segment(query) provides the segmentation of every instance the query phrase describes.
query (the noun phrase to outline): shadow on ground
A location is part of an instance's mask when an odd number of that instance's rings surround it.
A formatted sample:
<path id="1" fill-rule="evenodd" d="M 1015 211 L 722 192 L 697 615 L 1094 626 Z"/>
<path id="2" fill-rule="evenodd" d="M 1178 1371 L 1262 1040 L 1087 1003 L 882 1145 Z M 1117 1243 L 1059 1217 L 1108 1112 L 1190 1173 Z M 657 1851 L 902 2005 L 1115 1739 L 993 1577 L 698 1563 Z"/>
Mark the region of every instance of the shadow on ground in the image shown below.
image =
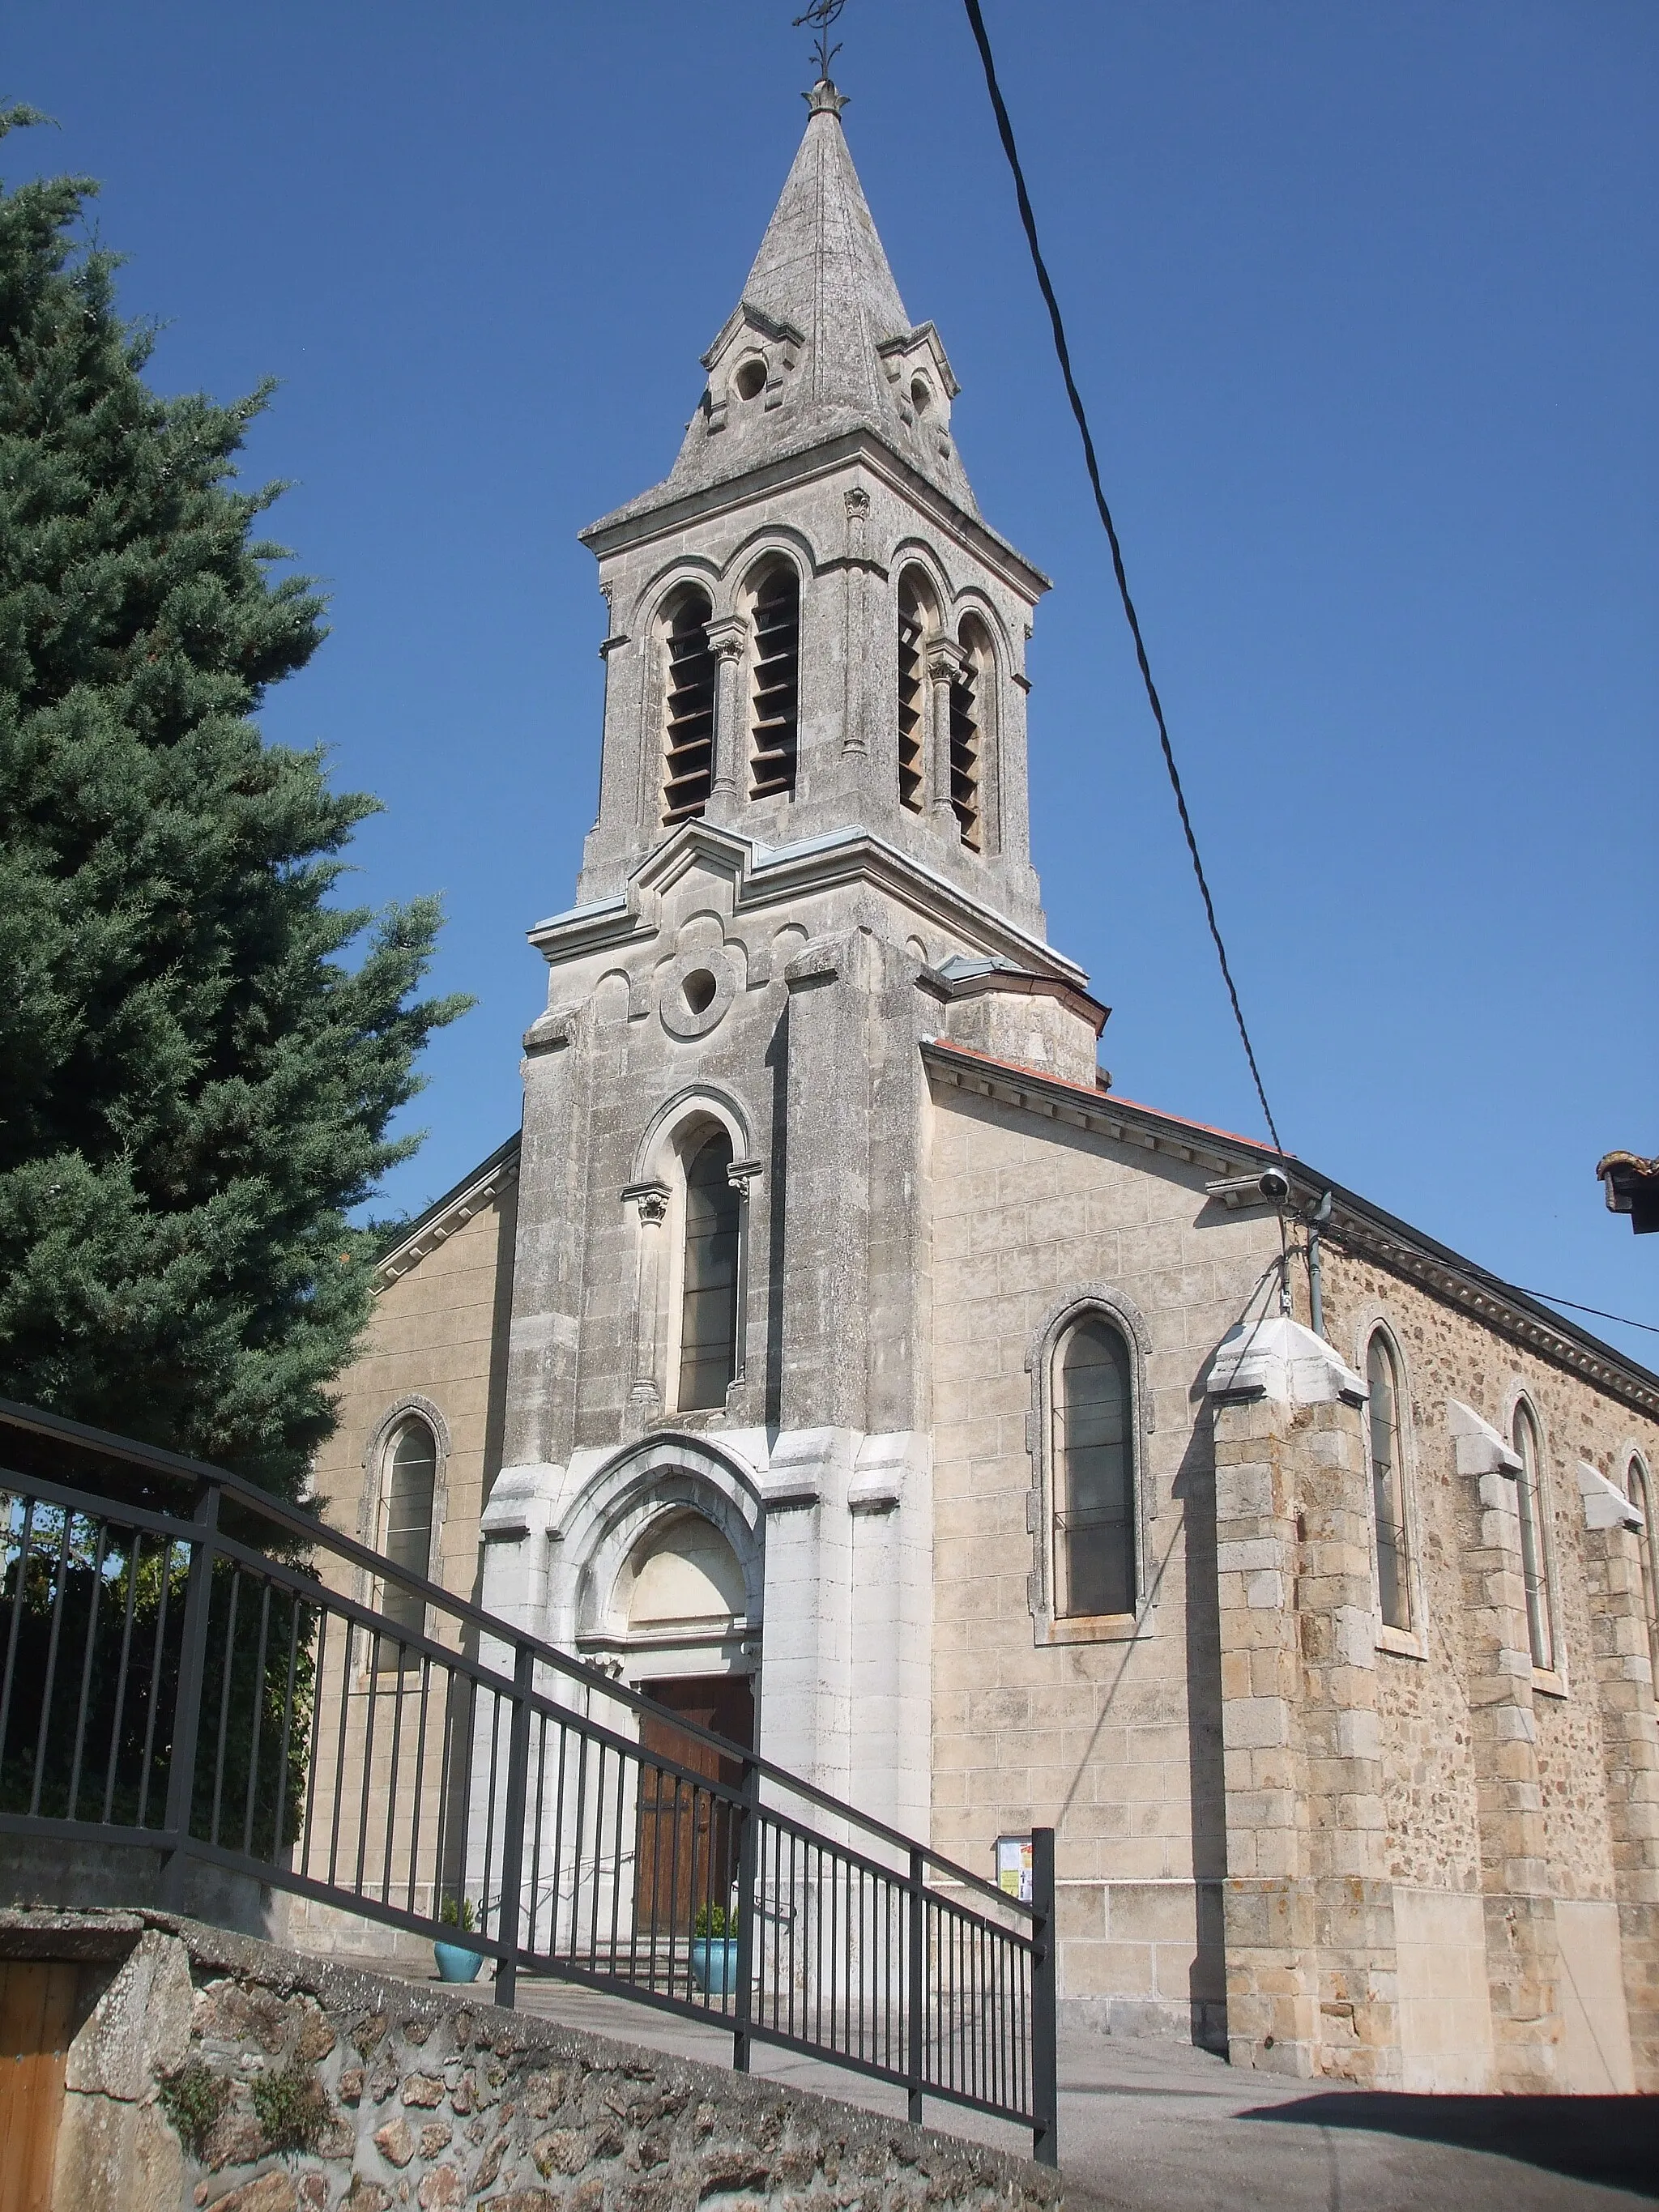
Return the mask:
<path id="1" fill-rule="evenodd" d="M 1437 2094 L 1345 2091 L 1323 2094 L 1239 2112 L 1238 2118 L 1344 2130 L 1361 2130 L 1498 2154 L 1565 2176 L 1620 2187 L 1659 2201 L 1659 2097 Z"/>

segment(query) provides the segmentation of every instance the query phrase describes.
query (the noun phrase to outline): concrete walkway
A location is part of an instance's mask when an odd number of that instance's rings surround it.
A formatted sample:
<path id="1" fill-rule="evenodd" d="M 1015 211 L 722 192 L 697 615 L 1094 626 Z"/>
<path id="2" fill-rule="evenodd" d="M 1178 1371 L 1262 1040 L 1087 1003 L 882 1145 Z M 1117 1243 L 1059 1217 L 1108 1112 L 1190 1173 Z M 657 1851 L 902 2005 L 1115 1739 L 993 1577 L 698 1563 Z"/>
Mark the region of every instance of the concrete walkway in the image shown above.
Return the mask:
<path id="1" fill-rule="evenodd" d="M 1060 2053 L 1061 2164 L 1070 2203 L 1080 2212 L 1213 2212 L 1213 2208 L 1271 2208 L 1271 2212 L 1410 2212 L 1446 2207 L 1452 2212 L 1595 2212 L 1659 2203 L 1659 2098 L 1515 2099 L 1384 2095 L 1236 2072 L 1224 2062 L 1184 2045 L 1063 2031 Z M 720 2065 L 731 2064 L 730 2034 L 563 1983 L 523 1978 L 518 1994 L 521 2007 L 570 2026 Z M 756 2045 L 757 2074 L 902 2117 L 903 2092 L 830 2066 Z M 927 2124 L 1018 2152 L 1030 2149 L 1024 2131 L 929 2099 Z"/>

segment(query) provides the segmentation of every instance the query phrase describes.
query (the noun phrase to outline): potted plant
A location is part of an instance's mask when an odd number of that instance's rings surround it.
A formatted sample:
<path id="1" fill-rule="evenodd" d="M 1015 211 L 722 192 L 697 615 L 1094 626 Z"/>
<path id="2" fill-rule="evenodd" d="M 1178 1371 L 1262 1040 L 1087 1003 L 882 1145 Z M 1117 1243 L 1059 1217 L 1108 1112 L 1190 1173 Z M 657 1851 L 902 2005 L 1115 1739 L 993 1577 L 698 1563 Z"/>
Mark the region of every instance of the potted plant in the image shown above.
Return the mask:
<path id="1" fill-rule="evenodd" d="M 696 1987 L 707 1995 L 724 1996 L 736 1990 L 738 1970 L 738 1908 L 706 1902 L 696 1909 L 690 1952 L 690 1970 Z"/>
<path id="2" fill-rule="evenodd" d="M 433 1945 L 440 1979 L 448 1983 L 469 1983 L 476 1979 L 483 1964 L 483 1954 L 460 1942 L 436 1940 Z M 477 1923 L 472 1902 L 464 1893 L 447 1897 L 441 1903 L 439 1916 L 441 1924 L 455 1929 L 459 1934 L 473 1933 Z"/>

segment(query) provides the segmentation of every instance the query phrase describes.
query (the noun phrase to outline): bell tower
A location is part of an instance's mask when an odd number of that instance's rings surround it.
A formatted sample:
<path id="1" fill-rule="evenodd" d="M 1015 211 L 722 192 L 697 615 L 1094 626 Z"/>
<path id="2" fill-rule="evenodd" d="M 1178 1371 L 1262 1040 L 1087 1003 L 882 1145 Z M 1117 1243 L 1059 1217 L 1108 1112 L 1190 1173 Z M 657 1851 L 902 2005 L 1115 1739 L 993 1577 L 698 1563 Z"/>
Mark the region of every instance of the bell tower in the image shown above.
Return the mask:
<path id="1" fill-rule="evenodd" d="M 1024 648 L 1043 577 L 980 517 L 951 428 L 957 385 L 938 331 L 904 310 L 848 151 L 835 85 L 813 87 L 805 136 L 741 295 L 703 359 L 704 390 L 667 479 L 586 531 L 610 612 L 600 800 L 573 907 L 530 933 L 549 964 L 548 1006 L 525 1036 L 525 1097 L 502 1470 L 485 1512 L 487 1605 L 641 1684 L 683 1670 L 679 1694 L 744 1676 L 765 1752 L 919 1833 L 928 1821 L 932 1572 L 931 1104 L 921 1041 L 941 1033 L 1092 1085 L 1100 1020 L 1079 970 L 1048 946 L 1028 846 Z M 706 1611 L 676 1631 L 661 1608 L 672 1592 L 702 1591 Z"/>
<path id="2" fill-rule="evenodd" d="M 807 130 L 739 298 L 702 360 L 708 378 L 672 471 L 663 483 L 585 531 L 611 611 L 600 815 L 586 846 L 582 900 L 610 896 L 682 822 L 702 818 L 772 849 L 860 831 L 947 878 L 975 903 L 1040 934 L 1042 922 L 1029 847 L 1024 660 L 1032 610 L 1047 580 L 981 519 L 951 425 L 957 385 L 935 326 L 913 324 L 901 300 L 848 149 L 841 119 L 844 97 L 825 79 L 809 94 Z"/>

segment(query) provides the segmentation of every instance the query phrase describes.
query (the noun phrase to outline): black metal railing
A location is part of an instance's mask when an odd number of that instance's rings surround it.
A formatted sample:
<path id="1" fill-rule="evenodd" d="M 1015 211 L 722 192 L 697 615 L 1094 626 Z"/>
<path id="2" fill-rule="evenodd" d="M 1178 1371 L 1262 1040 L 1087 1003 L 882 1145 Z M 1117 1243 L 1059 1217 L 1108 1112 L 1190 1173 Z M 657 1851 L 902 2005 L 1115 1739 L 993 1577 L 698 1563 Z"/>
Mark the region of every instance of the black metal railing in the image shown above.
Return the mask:
<path id="1" fill-rule="evenodd" d="M 181 1904 L 186 1863 L 203 1863 L 422 1938 L 451 1941 L 494 1960 L 496 2002 L 512 2004 L 520 1971 L 556 1975 L 730 2028 L 739 2069 L 757 2038 L 903 2086 L 915 2118 L 929 2094 L 1030 2125 L 1037 2158 L 1055 2159 L 1053 1832 L 1034 1833 L 1032 1900 L 1021 1900 L 744 1747 L 693 1724 L 220 1469 L 0 1402 L 0 1833 L 147 1846 L 163 1854 L 163 1901 Z"/>

